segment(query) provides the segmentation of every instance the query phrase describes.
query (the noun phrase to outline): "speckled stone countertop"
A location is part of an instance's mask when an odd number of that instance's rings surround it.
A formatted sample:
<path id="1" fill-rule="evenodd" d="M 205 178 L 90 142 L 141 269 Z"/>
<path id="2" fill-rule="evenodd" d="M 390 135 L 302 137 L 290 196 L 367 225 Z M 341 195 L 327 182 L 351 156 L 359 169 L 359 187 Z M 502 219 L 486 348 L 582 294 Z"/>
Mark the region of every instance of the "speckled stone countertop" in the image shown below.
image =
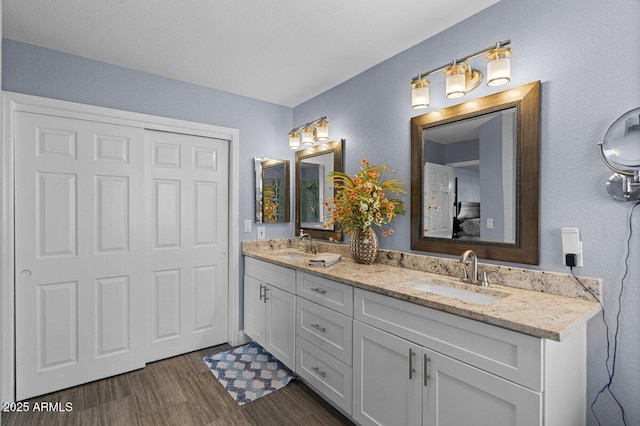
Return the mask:
<path id="1" fill-rule="evenodd" d="M 348 246 L 319 243 L 320 252 L 336 252 L 342 254 L 342 261 L 327 267 L 308 266 L 308 259 L 287 259 L 280 256 L 284 253 L 298 253 L 296 240 L 284 239 L 281 240 L 263 240 L 259 242 L 243 242 L 242 247 L 244 255 L 330 279 L 359 288 L 479 321 L 537 337 L 561 341 L 600 311 L 600 305 L 596 302 L 582 299 L 578 296 L 570 297 L 551 294 L 537 290 L 522 289 L 522 282 L 517 287 L 492 283 L 489 288 L 483 288 L 473 285 L 461 283 L 459 279 L 451 276 L 400 266 L 381 261 L 380 257 L 387 257 L 395 252 L 386 253 L 382 250 L 378 257 L 378 261 L 372 265 L 355 264 L 348 256 Z M 414 289 L 410 283 L 429 281 L 436 283 L 499 297 L 497 301 L 483 305 Z M 585 279 L 587 287 L 600 289 L 600 280 L 593 279 Z M 522 270 L 515 270 L 515 274 L 522 275 Z M 485 265 L 478 264 L 481 271 Z M 429 257 L 418 255 L 410 255 L 418 257 Z M 542 274 L 541 270 L 532 272 Z"/>

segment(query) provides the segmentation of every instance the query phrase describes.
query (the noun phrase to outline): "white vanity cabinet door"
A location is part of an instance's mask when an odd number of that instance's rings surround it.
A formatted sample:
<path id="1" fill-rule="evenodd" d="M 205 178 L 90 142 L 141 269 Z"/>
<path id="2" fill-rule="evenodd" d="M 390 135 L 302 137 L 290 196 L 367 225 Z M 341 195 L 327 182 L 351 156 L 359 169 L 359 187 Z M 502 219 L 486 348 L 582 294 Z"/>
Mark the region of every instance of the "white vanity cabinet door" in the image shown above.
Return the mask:
<path id="1" fill-rule="evenodd" d="M 245 275 L 244 278 L 244 333 L 260 345 L 264 346 L 266 342 L 265 327 L 265 321 L 266 305 L 262 299 L 262 294 L 264 290 L 264 284 L 252 277 Z"/>
<path id="2" fill-rule="evenodd" d="M 296 299 L 295 295 L 272 286 L 266 286 L 265 290 L 266 306 L 266 319 L 265 323 L 266 329 L 266 344 L 262 346 L 280 361 L 295 372 L 295 340 L 296 326 L 295 322 L 296 318 Z"/>
<path id="3" fill-rule="evenodd" d="M 295 372 L 296 299 L 295 292 L 295 270 L 272 264 L 252 258 L 246 257 L 245 262 L 244 289 L 244 333 L 260 345 L 280 361 Z"/>
<path id="4" fill-rule="evenodd" d="M 423 416 L 423 426 L 458 426 L 463 425 L 486 426 L 540 426 L 542 422 L 542 399 L 541 394 L 436 352 L 424 349 L 421 361 L 426 375 L 423 381 Z"/>
<path id="5" fill-rule="evenodd" d="M 418 425 L 422 423 L 422 365 L 420 361 L 421 347 L 403 339 L 354 320 L 353 397 L 353 420 L 362 425 Z"/>

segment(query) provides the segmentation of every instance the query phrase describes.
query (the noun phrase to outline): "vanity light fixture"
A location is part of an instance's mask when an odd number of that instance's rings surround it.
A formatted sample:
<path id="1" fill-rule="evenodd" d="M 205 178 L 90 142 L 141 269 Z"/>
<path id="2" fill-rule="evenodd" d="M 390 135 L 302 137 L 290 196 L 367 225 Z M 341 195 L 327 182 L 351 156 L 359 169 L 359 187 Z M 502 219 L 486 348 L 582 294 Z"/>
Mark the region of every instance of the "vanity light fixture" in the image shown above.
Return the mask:
<path id="1" fill-rule="evenodd" d="M 308 146 L 314 145 L 318 142 L 323 142 L 329 140 L 329 123 L 326 116 L 324 116 L 311 122 L 306 123 L 293 129 L 289 133 L 289 149 L 299 149 L 301 145 Z"/>
<path id="2" fill-rule="evenodd" d="M 455 59 L 450 63 L 419 74 L 413 78 L 411 83 L 412 91 L 412 105 L 414 109 L 429 107 L 429 89 L 430 81 L 426 78 L 443 70 L 446 77 L 446 89 L 445 93 L 447 98 L 458 98 L 475 89 L 483 80 L 482 72 L 471 67 L 469 60 L 484 54 L 487 61 L 487 86 L 498 86 L 506 84 L 510 81 L 510 57 L 512 53 L 512 48 L 504 48 L 512 41 L 506 40 L 459 59 Z"/>

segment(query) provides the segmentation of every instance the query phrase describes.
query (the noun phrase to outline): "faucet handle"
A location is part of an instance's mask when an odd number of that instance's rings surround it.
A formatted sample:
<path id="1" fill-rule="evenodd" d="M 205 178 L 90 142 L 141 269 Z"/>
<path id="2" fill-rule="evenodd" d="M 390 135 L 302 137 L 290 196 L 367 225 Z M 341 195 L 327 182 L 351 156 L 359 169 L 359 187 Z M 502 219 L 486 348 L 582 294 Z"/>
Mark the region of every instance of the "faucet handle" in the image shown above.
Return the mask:
<path id="1" fill-rule="evenodd" d="M 488 272 L 486 271 L 483 272 L 483 277 L 481 285 L 483 287 L 489 287 L 490 285 L 488 278 Z"/>

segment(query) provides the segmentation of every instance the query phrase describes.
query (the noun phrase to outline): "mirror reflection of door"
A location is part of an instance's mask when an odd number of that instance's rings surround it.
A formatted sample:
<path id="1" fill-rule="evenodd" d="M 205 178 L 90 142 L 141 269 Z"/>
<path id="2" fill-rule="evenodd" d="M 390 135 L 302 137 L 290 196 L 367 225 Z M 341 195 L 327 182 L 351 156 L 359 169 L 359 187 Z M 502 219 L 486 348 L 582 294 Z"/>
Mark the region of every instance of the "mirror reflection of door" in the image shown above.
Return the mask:
<path id="1" fill-rule="evenodd" d="M 426 162 L 424 170 L 424 204 L 423 209 L 425 226 L 423 232 L 425 236 L 448 238 L 452 238 L 453 232 L 453 222 L 454 216 L 452 212 L 454 192 L 454 167 Z"/>
<path id="2" fill-rule="evenodd" d="M 431 237 L 515 243 L 515 124 L 515 107 L 501 111 L 428 129 L 423 132 L 425 160 L 424 178 L 423 235 Z"/>

